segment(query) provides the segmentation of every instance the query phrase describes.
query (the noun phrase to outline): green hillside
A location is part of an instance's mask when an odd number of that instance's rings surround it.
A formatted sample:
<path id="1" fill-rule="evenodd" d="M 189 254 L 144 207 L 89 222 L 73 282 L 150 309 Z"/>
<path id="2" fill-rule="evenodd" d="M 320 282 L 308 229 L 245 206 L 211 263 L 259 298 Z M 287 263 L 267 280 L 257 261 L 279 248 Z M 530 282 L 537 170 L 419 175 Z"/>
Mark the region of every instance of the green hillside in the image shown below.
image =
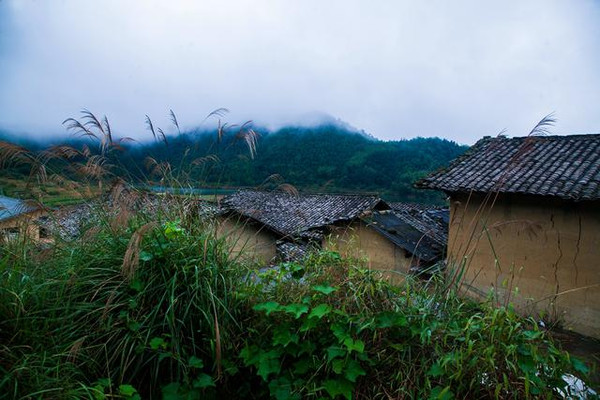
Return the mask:
<path id="1" fill-rule="evenodd" d="M 277 174 L 286 182 L 302 190 L 337 192 L 377 192 L 391 200 L 404 201 L 441 202 L 442 194 L 413 189 L 412 183 L 426 174 L 443 166 L 468 148 L 451 141 L 438 138 L 422 138 L 385 142 L 374 139 L 333 126 L 324 126 L 314 128 L 287 127 L 275 132 L 263 134 L 258 141 L 256 156 L 251 158 L 245 142 L 232 137 L 218 142 L 215 133 L 207 132 L 188 133 L 170 139 L 167 146 L 163 143 L 156 143 L 132 149 L 129 162 L 138 166 L 143 165 L 143 158 L 149 155 L 158 161 L 167 161 L 179 171 L 189 173 L 189 178 L 200 185 L 258 186 L 270 176 Z M 218 155 L 219 163 L 205 158 L 211 155 Z M 129 163 L 129 170 L 135 170 Z M 197 165 L 192 165 L 195 159 Z"/>
<path id="2" fill-rule="evenodd" d="M 44 164 L 46 176 L 56 173 L 73 181 L 89 181 L 89 176 L 79 176 L 78 172 L 91 170 L 83 167 L 96 154 L 103 153 L 94 161 L 102 164 L 102 180 L 118 176 L 134 182 L 167 185 L 181 183 L 187 186 L 264 187 L 273 188 L 284 183 L 292 185 L 299 190 L 326 192 L 376 192 L 388 200 L 433 203 L 443 203 L 443 194 L 431 191 L 416 190 L 411 186 L 416 180 L 441 167 L 464 152 L 467 147 L 441 138 L 422 138 L 386 142 L 337 126 L 331 125 L 311 128 L 287 127 L 274 132 L 257 129 L 258 134 L 248 141 L 248 131 L 231 130 L 218 135 L 216 131 L 192 131 L 173 136 L 162 137 L 152 142 L 127 143 L 111 146 L 110 151 L 102 152 L 98 143 L 72 137 L 67 144 L 79 150 L 86 149 L 85 156 L 83 151 L 65 161 L 62 157 L 48 159 Z M 32 152 L 22 162 L 4 163 L 0 176 L 12 180 L 31 180 L 32 160 L 47 160 L 42 155 L 47 144 L 32 142 L 20 142 Z M 5 191 L 13 193 L 12 189 L 7 186 Z M 8 137 L 9 142 L 19 142 Z M 4 149 L 3 155 L 11 154 Z"/>

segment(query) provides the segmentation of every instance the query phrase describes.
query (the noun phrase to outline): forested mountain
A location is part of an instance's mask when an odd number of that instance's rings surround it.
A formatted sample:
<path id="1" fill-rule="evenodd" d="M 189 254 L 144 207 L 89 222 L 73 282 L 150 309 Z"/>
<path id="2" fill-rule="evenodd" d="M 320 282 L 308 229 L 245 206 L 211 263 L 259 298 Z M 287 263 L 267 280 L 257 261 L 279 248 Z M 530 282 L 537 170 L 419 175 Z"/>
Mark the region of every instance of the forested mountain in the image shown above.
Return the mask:
<path id="1" fill-rule="evenodd" d="M 215 132 L 192 132 L 169 138 L 167 144 L 163 142 L 131 148 L 128 162 L 141 166 L 145 157 L 149 156 L 158 162 L 168 161 L 175 170 L 186 171 L 190 180 L 202 185 L 239 186 L 258 186 L 272 175 L 279 175 L 286 182 L 302 190 L 338 192 L 378 192 L 387 199 L 401 201 L 440 202 L 443 197 L 438 193 L 413 189 L 413 182 L 428 173 L 445 165 L 452 159 L 463 153 L 467 147 L 439 138 L 422 138 L 385 142 L 335 126 L 322 126 L 313 128 L 287 127 L 271 133 L 263 133 L 257 142 L 257 151 L 252 160 L 245 141 L 234 135 L 219 142 Z M 217 155 L 219 162 L 207 157 Z M 131 171 L 137 170 L 130 165 L 126 168 Z"/>
<path id="2" fill-rule="evenodd" d="M 440 138 L 423 138 L 384 142 L 338 125 L 327 125 L 316 127 L 287 127 L 274 132 L 265 129 L 247 130 L 213 131 L 192 131 L 173 136 L 156 136 L 156 141 L 149 143 L 124 143 L 102 156 L 107 158 L 101 164 L 110 172 L 104 177 L 122 176 L 139 183 L 172 185 L 174 181 L 161 181 L 165 174 L 186 185 L 197 187 L 208 186 L 234 187 L 247 186 L 253 187 L 261 185 L 272 188 L 284 183 L 290 184 L 300 190 L 327 192 L 376 192 L 388 200 L 436 203 L 443 202 L 443 194 L 431 191 L 416 190 L 412 186 L 414 181 L 443 166 L 468 148 Z M 54 170 L 59 170 L 71 179 L 77 180 L 77 170 L 59 161 L 52 161 L 47 165 L 48 175 Z M 0 172 L 2 176 L 16 177 L 28 175 L 28 166 L 16 165 Z M 76 148 L 83 148 L 87 139 L 73 138 L 68 144 Z M 38 151 L 47 146 L 35 142 L 21 143 L 31 150 Z M 88 154 L 93 154 L 98 145 L 92 142 L 87 143 Z"/>

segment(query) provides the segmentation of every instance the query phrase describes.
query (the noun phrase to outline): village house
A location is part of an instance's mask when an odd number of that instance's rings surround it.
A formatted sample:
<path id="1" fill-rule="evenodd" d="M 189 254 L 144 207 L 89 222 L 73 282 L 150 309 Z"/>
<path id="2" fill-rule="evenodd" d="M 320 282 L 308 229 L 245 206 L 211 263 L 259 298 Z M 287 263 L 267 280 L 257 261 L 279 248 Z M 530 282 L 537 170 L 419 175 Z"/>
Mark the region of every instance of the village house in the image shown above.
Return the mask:
<path id="1" fill-rule="evenodd" d="M 249 190 L 242 190 L 222 199 L 221 206 L 223 211 L 219 226 L 219 234 L 227 237 L 236 254 L 243 254 L 264 264 L 301 256 L 314 248 L 336 251 L 343 255 L 366 259 L 371 268 L 386 272 L 389 277 L 396 272 L 404 274 L 413 269 L 430 265 L 442 259 L 445 248 L 444 224 L 422 223 L 428 227 L 421 230 L 410 224 L 415 220 L 420 220 L 418 211 L 396 213 L 389 205 L 377 196 L 368 195 L 312 194 L 295 194 Z M 426 232 L 438 229 L 443 233 L 430 235 Z"/>
<path id="2" fill-rule="evenodd" d="M 45 238 L 45 230 L 41 228 L 37 222 L 38 218 L 45 214 L 45 210 L 41 207 L 22 200 L 4 196 L 0 196 L 0 241 L 12 240 L 25 235 L 32 239 L 37 241 Z"/>
<path id="3" fill-rule="evenodd" d="M 441 170 L 416 183 L 417 187 L 444 191 L 450 196 L 450 218 L 447 257 L 450 278 L 454 279 L 462 273 L 462 285 L 471 296 L 482 299 L 492 294 L 492 298 L 500 304 L 512 303 L 520 312 L 553 321 L 561 321 L 565 328 L 600 338 L 600 135 L 506 137 L 482 138 L 466 153 Z"/>

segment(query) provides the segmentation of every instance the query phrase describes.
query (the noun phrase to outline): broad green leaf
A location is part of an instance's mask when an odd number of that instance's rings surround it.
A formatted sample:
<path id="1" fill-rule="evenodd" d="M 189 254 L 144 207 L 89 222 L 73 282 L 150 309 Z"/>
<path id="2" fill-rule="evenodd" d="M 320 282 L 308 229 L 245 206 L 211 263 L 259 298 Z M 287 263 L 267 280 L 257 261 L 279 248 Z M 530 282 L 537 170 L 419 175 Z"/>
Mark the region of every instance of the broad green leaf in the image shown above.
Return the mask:
<path id="1" fill-rule="evenodd" d="M 327 304 L 319 304 L 311 310 L 310 315 L 309 313 L 308 318 L 316 318 L 320 319 L 331 312 L 331 308 L 332 307 Z"/>
<path id="2" fill-rule="evenodd" d="M 263 353 L 259 356 L 258 369 L 258 375 L 262 377 L 266 382 L 269 375 L 275 373 L 279 373 L 281 367 L 279 357 L 280 353 L 272 349 L 271 351 Z"/>
<path id="3" fill-rule="evenodd" d="M 105 389 L 106 388 L 98 384 L 92 387 L 94 389 L 92 392 L 93 398 L 96 400 L 105 400 L 107 399 L 107 395 L 104 393 Z"/>
<path id="4" fill-rule="evenodd" d="M 518 359 L 518 364 L 520 368 L 523 372 L 529 373 L 533 373 L 537 370 L 536 365 L 532 357 L 528 356 L 523 356 Z"/>
<path id="5" fill-rule="evenodd" d="M 143 285 L 141 281 L 137 279 L 133 279 L 130 284 L 130 288 L 134 290 L 139 292 L 140 291 L 143 289 Z M 140 257 L 141 259 L 141 256 Z"/>
<path id="6" fill-rule="evenodd" d="M 336 323 L 331 325 L 330 329 L 336 338 L 342 343 L 345 339 L 350 338 L 350 335 L 348 334 L 347 327 L 342 324 L 338 323 Z"/>
<path id="7" fill-rule="evenodd" d="M 324 382 L 325 389 L 329 395 L 333 398 L 339 395 L 341 395 L 347 399 L 347 400 L 351 400 L 354 387 L 354 385 L 350 382 L 345 379 L 336 379 L 334 380 L 328 380 Z"/>
<path id="8" fill-rule="evenodd" d="M 202 373 L 198 375 L 198 376 L 193 382 L 193 387 L 199 389 L 203 389 L 209 387 L 214 387 L 215 385 L 213 379 L 210 375 L 203 373 Z"/>
<path id="9" fill-rule="evenodd" d="M 294 373 L 297 374 L 303 374 L 307 373 L 310 369 L 312 365 L 312 364 L 311 360 L 307 357 L 303 357 L 298 361 L 293 364 L 294 366 Z"/>
<path id="10" fill-rule="evenodd" d="M 429 400 L 450 400 L 454 398 L 454 395 L 449 386 L 445 387 L 437 386 L 432 389 L 432 390 L 429 397 Z"/>
<path id="11" fill-rule="evenodd" d="M 129 329 L 133 332 L 135 332 L 139 331 L 142 326 L 142 324 L 138 322 L 134 321 L 130 321 L 127 325 Z"/>
<path id="12" fill-rule="evenodd" d="M 299 340 L 298 334 L 290 332 L 291 327 L 287 324 L 283 324 L 276 327 L 273 334 L 272 344 L 275 346 L 280 345 L 285 347 L 291 343 L 297 344 Z"/>
<path id="13" fill-rule="evenodd" d="M 297 393 L 293 393 L 291 382 L 287 378 L 283 377 L 281 378 L 272 380 L 269 384 L 269 390 L 272 396 L 273 396 L 278 400 L 300 400 L 301 396 Z"/>
<path id="14" fill-rule="evenodd" d="M 110 388 L 112 384 L 111 383 L 111 379 L 109 378 L 101 378 L 97 380 L 97 383 L 104 388 Z"/>
<path id="15" fill-rule="evenodd" d="M 247 345 L 241 350 L 240 355 L 246 366 L 255 365 L 255 367 L 258 363 L 259 356 L 262 352 L 261 349 L 254 345 Z"/>
<path id="16" fill-rule="evenodd" d="M 335 358 L 345 356 L 347 352 L 346 351 L 345 349 L 337 346 L 331 346 L 327 349 L 328 357 L 328 362 L 329 362 Z"/>
<path id="17" fill-rule="evenodd" d="M 122 395 L 127 396 L 131 396 L 136 393 L 137 393 L 137 390 L 131 385 L 125 384 L 123 384 L 119 386 L 119 393 Z"/>
<path id="18" fill-rule="evenodd" d="M 345 372 L 345 376 L 348 380 L 352 382 L 356 382 L 357 377 L 366 375 L 366 373 L 364 369 L 363 369 L 358 361 L 352 359 L 350 360 L 349 360 L 346 366 Z"/>
<path id="19" fill-rule="evenodd" d="M 313 286 L 313 290 L 322 293 L 326 295 L 330 294 L 338 289 L 336 288 L 331 286 L 319 285 L 315 285 L 317 286 Z"/>
<path id="20" fill-rule="evenodd" d="M 589 374 L 589 368 L 580 360 L 574 357 L 571 358 L 571 363 L 574 369 L 579 372 L 585 375 Z"/>
<path id="21" fill-rule="evenodd" d="M 152 260 L 154 256 L 153 255 L 152 253 L 145 251 L 141 251 L 139 257 L 140 260 L 144 262 L 146 262 Z"/>
<path id="22" fill-rule="evenodd" d="M 182 398 L 179 393 L 180 385 L 178 382 L 173 382 L 169 384 L 162 387 L 161 392 L 162 390 L 162 399 L 165 400 L 177 400 Z"/>
<path id="23" fill-rule="evenodd" d="M 300 350 L 297 354 L 297 356 L 304 354 L 313 354 L 318 346 L 312 341 L 310 340 L 304 340 L 299 343 L 299 346 Z"/>
<path id="24" fill-rule="evenodd" d="M 303 322 L 302 326 L 300 328 L 300 332 L 305 332 L 310 330 L 318 326 L 319 326 L 319 319 L 315 318 L 306 318 Z"/>
<path id="25" fill-rule="evenodd" d="M 191 356 L 188 362 L 188 365 L 193 368 L 203 368 L 204 364 L 203 365 L 203 360 L 197 357 L 193 356 Z"/>
<path id="26" fill-rule="evenodd" d="M 277 311 L 281 309 L 281 307 L 279 303 L 270 301 L 270 302 L 261 303 L 254 306 L 253 309 L 256 311 L 265 311 L 266 315 L 270 315 L 273 312 Z"/>
<path id="27" fill-rule="evenodd" d="M 428 372 L 427 371 L 427 375 L 434 377 L 437 377 L 443 375 L 444 371 L 440 364 L 438 363 L 434 363 L 430 368 Z"/>
<path id="28" fill-rule="evenodd" d="M 523 333 L 526 339 L 529 340 L 535 340 L 540 338 L 544 334 L 540 331 L 539 331 L 525 330 L 527 331 L 523 331 Z"/>
<path id="29" fill-rule="evenodd" d="M 376 325 L 378 328 L 382 328 L 401 327 L 408 326 L 408 321 L 406 317 L 396 312 L 389 311 L 387 312 L 383 312 L 376 316 Z"/>
<path id="30" fill-rule="evenodd" d="M 151 339 L 149 343 L 151 349 L 154 350 L 162 349 L 166 349 L 167 345 L 167 343 L 163 338 L 159 337 L 155 337 Z"/>
<path id="31" fill-rule="evenodd" d="M 351 338 L 346 338 L 344 341 L 344 345 L 345 345 L 349 352 L 355 351 L 359 353 L 363 353 L 364 351 L 364 343 L 363 341 L 359 339 L 355 340 Z"/>
<path id="32" fill-rule="evenodd" d="M 296 303 L 288 305 L 282 307 L 283 311 L 287 313 L 293 314 L 296 319 L 300 318 L 301 315 L 308 312 L 309 307 L 305 304 Z"/>
<path id="33" fill-rule="evenodd" d="M 140 397 L 137 391 L 132 385 L 127 384 L 123 384 L 119 386 L 119 394 L 128 399 L 133 400 L 140 400 Z"/>
<path id="34" fill-rule="evenodd" d="M 332 363 L 332 370 L 337 374 L 342 374 L 344 368 L 346 363 L 344 359 L 334 359 Z"/>

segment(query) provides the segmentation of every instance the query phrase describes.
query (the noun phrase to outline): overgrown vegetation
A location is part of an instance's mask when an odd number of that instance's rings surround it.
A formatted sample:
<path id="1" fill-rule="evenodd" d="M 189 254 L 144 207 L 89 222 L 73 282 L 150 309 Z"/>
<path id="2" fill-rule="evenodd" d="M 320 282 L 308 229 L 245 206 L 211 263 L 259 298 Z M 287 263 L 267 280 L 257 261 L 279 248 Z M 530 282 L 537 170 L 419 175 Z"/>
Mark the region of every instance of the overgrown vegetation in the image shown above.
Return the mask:
<path id="1" fill-rule="evenodd" d="M 566 373 L 585 374 L 584 364 L 556 348 L 534 322 L 519 318 L 509 309 L 478 306 L 457 298 L 453 292 L 442 285 L 409 281 L 401 286 L 390 285 L 355 260 L 343 260 L 335 253 L 316 253 L 300 264 L 292 263 L 262 273 L 230 257 L 224 242 L 214 236 L 210 219 L 183 217 L 181 210 L 189 208 L 183 199 L 171 199 L 167 208 L 158 207 L 156 213 L 138 213 L 120 226 L 108 210 L 98 210 L 92 229 L 75 241 L 59 241 L 50 249 L 38 249 L 23 241 L 2 246 L 0 277 L 0 392 L 11 398 L 272 398 L 283 399 L 316 398 L 504 398 L 553 397 L 566 386 L 562 378 Z"/>
<path id="2" fill-rule="evenodd" d="M 402 285 L 393 286 L 357 260 L 343 259 L 335 252 L 316 253 L 299 263 L 287 263 L 265 270 L 233 256 L 224 239 L 217 236 L 216 221 L 194 198 L 186 196 L 149 196 L 117 182 L 104 200 L 97 202 L 77 237 L 66 240 L 57 234 L 52 245 L 41 246 L 24 236 L 0 245 L 0 395 L 7 398 L 174 399 L 219 398 L 291 399 L 310 398 L 382 399 L 395 398 L 552 398 L 566 393 L 566 373 L 586 378 L 587 367 L 556 347 L 534 321 L 520 318 L 508 307 L 496 308 L 459 299 L 453 287 L 435 279 L 427 282 L 407 278 Z M 118 177 L 120 144 L 111 137 L 108 122 L 87 114 L 85 122 L 74 126 L 100 146 L 86 149 L 52 148 L 51 162 L 68 163 L 72 171 L 84 173 L 90 185 L 106 192 L 108 182 Z M 43 153 L 28 153 L 17 146 L 5 145 L 1 160 L 30 168 L 29 175 L 43 181 L 49 165 Z M 148 164 L 159 181 L 174 186 L 183 180 L 167 162 L 154 159 Z M 251 153 L 256 150 L 253 133 L 241 137 Z"/>

